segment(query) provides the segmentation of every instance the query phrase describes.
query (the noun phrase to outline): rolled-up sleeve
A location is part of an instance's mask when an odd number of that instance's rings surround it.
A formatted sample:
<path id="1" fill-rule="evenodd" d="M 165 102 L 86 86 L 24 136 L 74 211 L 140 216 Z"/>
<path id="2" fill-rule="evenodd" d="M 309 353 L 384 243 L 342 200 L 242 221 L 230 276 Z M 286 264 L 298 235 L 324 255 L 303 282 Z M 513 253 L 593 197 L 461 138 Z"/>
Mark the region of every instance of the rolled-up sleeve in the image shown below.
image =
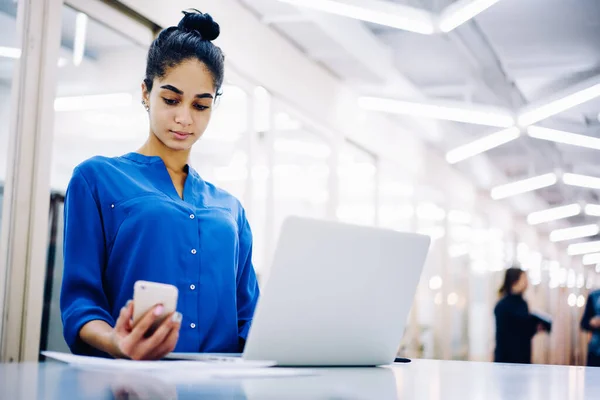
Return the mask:
<path id="1" fill-rule="evenodd" d="M 254 268 L 252 262 L 252 248 L 253 242 L 252 233 L 244 212 L 242 208 L 241 214 L 239 243 L 240 243 L 238 268 L 236 280 L 237 290 L 238 334 L 242 343 L 245 343 L 250 327 L 256 305 L 259 295 L 259 289 Z"/>
<path id="2" fill-rule="evenodd" d="M 76 354 L 90 353 L 90 347 L 80 339 L 79 334 L 82 327 L 87 323 L 94 320 L 102 320 L 114 327 L 114 320 L 109 311 L 109 304 L 103 289 L 102 275 L 106 260 L 104 237 L 100 207 L 93 195 L 92 189 L 79 167 L 74 173 L 66 192 L 64 214 L 64 271 L 60 301 L 64 337 L 71 351 Z"/>

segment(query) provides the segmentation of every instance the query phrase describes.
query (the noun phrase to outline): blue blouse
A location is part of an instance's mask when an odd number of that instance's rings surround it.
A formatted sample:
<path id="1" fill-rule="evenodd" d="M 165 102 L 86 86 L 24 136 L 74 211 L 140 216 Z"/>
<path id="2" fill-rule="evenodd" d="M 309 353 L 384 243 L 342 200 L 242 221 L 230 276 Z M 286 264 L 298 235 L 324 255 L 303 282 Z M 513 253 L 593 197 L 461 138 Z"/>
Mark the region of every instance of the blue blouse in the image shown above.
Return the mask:
<path id="1" fill-rule="evenodd" d="M 90 320 L 104 320 L 113 327 L 121 309 L 133 295 L 134 284 L 138 279 L 173 284 L 179 289 L 178 310 L 183 316 L 179 339 L 175 352 L 240 352 L 247 336 L 259 293 L 255 272 L 252 265 L 252 234 L 242 206 L 236 198 L 202 179 L 190 166 L 183 190 L 183 201 L 179 196 L 161 157 L 130 153 L 117 158 L 95 157 L 84 162 L 75 169 L 66 193 L 64 217 L 64 273 L 60 300 L 65 339 L 73 353 L 91 355 L 106 355 L 81 341 L 79 331 Z"/>

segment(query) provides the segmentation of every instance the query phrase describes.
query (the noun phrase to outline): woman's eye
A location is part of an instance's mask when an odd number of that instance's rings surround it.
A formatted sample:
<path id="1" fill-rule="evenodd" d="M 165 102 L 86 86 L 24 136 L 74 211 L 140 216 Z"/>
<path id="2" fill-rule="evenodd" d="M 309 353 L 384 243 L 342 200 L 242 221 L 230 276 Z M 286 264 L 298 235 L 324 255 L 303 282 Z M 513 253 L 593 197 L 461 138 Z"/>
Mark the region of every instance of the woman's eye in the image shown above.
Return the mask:
<path id="1" fill-rule="evenodd" d="M 163 98 L 164 102 L 168 105 L 175 105 L 177 104 L 177 100 L 167 98 Z"/>
<path id="2" fill-rule="evenodd" d="M 194 106 L 197 110 L 202 111 L 203 111 L 209 108 L 209 107 L 198 104 Z"/>

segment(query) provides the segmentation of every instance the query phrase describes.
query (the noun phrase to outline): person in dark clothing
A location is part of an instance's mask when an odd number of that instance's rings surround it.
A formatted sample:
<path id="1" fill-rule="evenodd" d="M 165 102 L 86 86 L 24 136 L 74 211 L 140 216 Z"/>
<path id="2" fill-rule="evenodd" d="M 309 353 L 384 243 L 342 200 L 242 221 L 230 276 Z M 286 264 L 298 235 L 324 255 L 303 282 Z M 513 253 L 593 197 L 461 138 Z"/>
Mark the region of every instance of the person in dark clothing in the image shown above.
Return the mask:
<path id="1" fill-rule="evenodd" d="M 494 362 L 531 364 L 531 340 L 536 333 L 543 330 L 543 326 L 536 317 L 529 313 L 528 305 L 522 296 L 528 285 L 527 275 L 522 269 L 512 267 L 506 270 L 504 282 L 500 290 L 501 297 L 494 310 L 496 321 L 496 346 L 494 356 Z"/>
<path id="2" fill-rule="evenodd" d="M 581 320 L 581 327 L 582 329 L 591 333 L 591 338 L 588 347 L 587 365 L 589 366 L 600 367 L 600 290 L 594 290 L 588 296 L 584 313 Z"/>

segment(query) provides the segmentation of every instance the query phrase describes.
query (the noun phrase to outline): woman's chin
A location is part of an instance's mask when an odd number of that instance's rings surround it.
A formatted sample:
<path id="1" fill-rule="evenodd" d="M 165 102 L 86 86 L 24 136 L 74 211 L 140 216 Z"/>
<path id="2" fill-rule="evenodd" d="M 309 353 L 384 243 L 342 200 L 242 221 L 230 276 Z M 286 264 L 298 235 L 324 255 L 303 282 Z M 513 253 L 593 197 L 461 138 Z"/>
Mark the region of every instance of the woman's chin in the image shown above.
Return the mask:
<path id="1" fill-rule="evenodd" d="M 192 138 L 183 141 L 179 140 L 172 140 L 174 139 L 164 141 L 165 146 L 174 151 L 189 151 L 192 147 L 195 142 L 195 141 L 191 140 Z"/>

